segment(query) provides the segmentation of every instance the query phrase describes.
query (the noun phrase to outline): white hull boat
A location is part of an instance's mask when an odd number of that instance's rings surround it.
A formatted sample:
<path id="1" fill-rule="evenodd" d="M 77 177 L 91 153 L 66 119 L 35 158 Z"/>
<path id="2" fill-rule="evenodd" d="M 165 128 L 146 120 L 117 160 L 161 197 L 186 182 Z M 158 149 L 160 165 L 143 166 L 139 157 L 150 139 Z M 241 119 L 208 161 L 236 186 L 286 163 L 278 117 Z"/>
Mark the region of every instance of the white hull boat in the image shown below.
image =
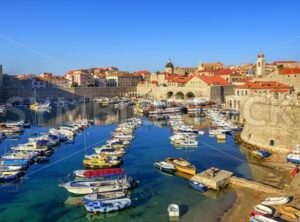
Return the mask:
<path id="1" fill-rule="evenodd" d="M 290 201 L 290 197 L 270 197 L 272 198 L 267 198 L 262 202 L 260 203 L 263 205 L 282 205 L 288 203 Z"/>

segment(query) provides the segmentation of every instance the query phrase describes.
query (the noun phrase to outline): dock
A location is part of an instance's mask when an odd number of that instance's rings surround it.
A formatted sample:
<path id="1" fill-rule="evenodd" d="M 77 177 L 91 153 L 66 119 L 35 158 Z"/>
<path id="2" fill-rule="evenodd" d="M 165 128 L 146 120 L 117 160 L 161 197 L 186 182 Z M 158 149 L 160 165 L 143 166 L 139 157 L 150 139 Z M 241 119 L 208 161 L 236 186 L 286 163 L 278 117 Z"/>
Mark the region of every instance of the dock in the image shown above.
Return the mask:
<path id="1" fill-rule="evenodd" d="M 246 179 L 234 176 L 233 177 L 233 172 L 222 170 L 212 167 L 193 176 L 191 179 L 192 180 L 196 181 L 203 184 L 209 188 L 210 189 L 215 190 L 219 190 L 228 186 L 246 188 L 267 193 L 273 193 L 282 194 L 283 192 L 282 190 L 263 184 L 255 181 L 251 181 Z"/>
<path id="2" fill-rule="evenodd" d="M 210 189 L 217 190 L 219 190 L 227 186 L 230 182 L 230 178 L 232 177 L 233 173 L 229 171 L 216 169 L 217 168 L 211 168 L 204 171 L 193 176 L 191 179 L 192 180 L 199 182 L 205 185 Z"/>

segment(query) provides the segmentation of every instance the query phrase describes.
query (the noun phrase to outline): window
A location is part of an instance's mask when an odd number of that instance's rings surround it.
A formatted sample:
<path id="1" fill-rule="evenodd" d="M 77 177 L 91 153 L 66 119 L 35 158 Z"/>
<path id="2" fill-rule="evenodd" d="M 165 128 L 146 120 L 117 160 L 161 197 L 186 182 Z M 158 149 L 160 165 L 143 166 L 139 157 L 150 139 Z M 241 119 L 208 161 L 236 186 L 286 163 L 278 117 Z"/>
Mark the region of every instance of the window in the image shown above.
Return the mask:
<path id="1" fill-rule="evenodd" d="M 272 138 L 269 143 L 270 146 L 274 146 L 275 144 L 275 142 Z"/>

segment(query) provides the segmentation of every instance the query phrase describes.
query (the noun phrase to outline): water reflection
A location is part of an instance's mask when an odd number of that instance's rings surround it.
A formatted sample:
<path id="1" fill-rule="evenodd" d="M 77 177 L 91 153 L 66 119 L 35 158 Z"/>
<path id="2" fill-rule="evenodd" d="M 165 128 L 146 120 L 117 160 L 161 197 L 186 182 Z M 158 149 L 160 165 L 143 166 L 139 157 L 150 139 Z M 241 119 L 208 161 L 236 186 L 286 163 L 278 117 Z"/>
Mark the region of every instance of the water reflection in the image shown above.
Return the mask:
<path id="1" fill-rule="evenodd" d="M 34 125 L 48 127 L 61 125 L 67 122 L 71 122 L 75 121 L 79 119 L 87 119 L 92 120 L 94 124 L 99 125 L 104 125 L 113 123 L 117 122 L 121 122 L 128 118 L 134 116 L 133 109 L 129 107 L 127 108 L 115 110 L 112 106 L 103 106 L 98 103 L 87 103 L 85 104 L 81 103 L 77 105 L 57 105 L 53 106 L 49 112 L 36 112 L 32 111 L 27 107 L 14 107 L 10 108 L 6 114 L 0 117 L 0 122 L 11 122 L 18 121 L 22 120 L 30 122 Z"/>

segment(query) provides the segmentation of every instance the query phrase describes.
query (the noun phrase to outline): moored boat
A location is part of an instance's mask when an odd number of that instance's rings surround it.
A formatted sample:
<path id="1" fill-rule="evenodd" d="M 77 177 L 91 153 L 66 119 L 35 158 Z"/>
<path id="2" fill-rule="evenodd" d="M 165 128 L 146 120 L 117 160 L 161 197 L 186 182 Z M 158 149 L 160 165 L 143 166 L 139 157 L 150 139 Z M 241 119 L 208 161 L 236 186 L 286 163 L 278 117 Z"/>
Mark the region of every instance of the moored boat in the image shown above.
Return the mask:
<path id="1" fill-rule="evenodd" d="M 155 161 L 154 166 L 156 168 L 161 171 L 169 173 L 174 173 L 176 169 L 175 169 L 174 165 L 169 163 L 165 161 Z"/>
<path id="2" fill-rule="evenodd" d="M 129 198 L 125 197 L 126 198 L 111 199 L 113 200 L 96 201 L 90 202 L 86 204 L 85 203 L 85 208 L 88 212 L 97 213 L 97 212 L 106 213 L 117 211 L 118 211 L 127 207 L 131 206 L 131 201 Z"/>
<path id="3" fill-rule="evenodd" d="M 275 211 L 271 208 L 267 206 L 261 205 L 263 204 L 257 204 L 259 205 L 255 205 L 254 208 L 255 211 L 265 215 L 272 215 L 274 212 Z"/>
<path id="4" fill-rule="evenodd" d="M 203 184 L 198 182 L 194 180 L 190 180 L 188 181 L 190 186 L 194 189 L 202 192 L 206 192 L 208 189 L 208 187 Z"/>
<path id="5" fill-rule="evenodd" d="M 165 159 L 166 162 L 171 164 L 174 165 L 174 166 L 177 171 L 181 171 L 181 172 L 189 174 L 194 175 L 196 174 L 196 170 L 195 166 L 191 164 L 191 163 L 184 159 L 182 158 L 170 157 Z"/>
<path id="6" fill-rule="evenodd" d="M 110 177 L 117 176 L 121 176 L 125 174 L 125 173 L 124 169 L 120 168 L 110 168 L 112 169 L 108 169 L 90 170 L 75 170 L 74 172 L 75 176 L 82 178 L 89 178 L 87 179 L 96 178 Z"/>
<path id="7" fill-rule="evenodd" d="M 295 164 L 300 164 L 300 154 L 288 154 L 286 158 L 288 162 L 297 163 Z"/>
<path id="8" fill-rule="evenodd" d="M 263 150 L 256 150 L 252 151 L 252 154 L 257 157 L 260 158 L 266 158 L 270 156 L 272 154 L 270 152 Z"/>
<path id="9" fill-rule="evenodd" d="M 114 199 L 127 197 L 126 193 L 122 191 L 118 191 L 116 192 L 112 192 L 96 193 L 85 195 L 82 199 L 83 203 L 87 203 L 95 201 L 100 201 Z"/>
<path id="10" fill-rule="evenodd" d="M 290 197 L 269 197 L 271 198 L 267 198 L 262 202 L 260 203 L 263 205 L 280 205 L 288 203 L 291 199 Z"/>
<path id="11" fill-rule="evenodd" d="M 278 222 L 278 221 L 267 217 L 262 215 L 256 215 L 251 217 L 250 218 L 250 222 Z"/>

